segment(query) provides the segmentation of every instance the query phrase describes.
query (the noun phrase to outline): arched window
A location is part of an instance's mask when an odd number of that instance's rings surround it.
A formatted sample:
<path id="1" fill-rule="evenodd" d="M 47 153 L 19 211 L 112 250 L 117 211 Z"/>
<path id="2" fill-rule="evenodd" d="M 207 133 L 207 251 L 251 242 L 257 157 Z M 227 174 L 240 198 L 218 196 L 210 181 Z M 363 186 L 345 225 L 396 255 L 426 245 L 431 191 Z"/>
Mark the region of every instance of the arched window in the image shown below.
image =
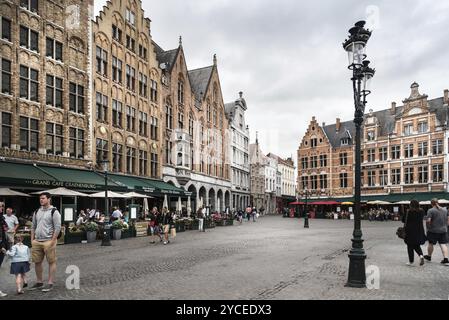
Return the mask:
<path id="1" fill-rule="evenodd" d="M 180 104 L 184 104 L 184 85 L 181 79 L 180 81 L 179 79 L 178 84 L 178 103 Z"/>
<path id="2" fill-rule="evenodd" d="M 215 106 L 213 110 L 213 122 L 214 126 L 217 126 L 218 122 L 217 113 L 218 113 L 217 111 L 217 107 Z"/>
<path id="3" fill-rule="evenodd" d="M 211 106 L 209 102 L 208 101 L 207 108 L 207 121 L 210 122 L 211 122 Z"/>
<path id="4" fill-rule="evenodd" d="M 172 106 L 168 105 L 166 107 L 166 126 L 168 129 L 172 129 L 173 127 L 173 111 Z"/>
<path id="5" fill-rule="evenodd" d="M 194 121 L 193 114 L 191 113 L 189 113 L 189 134 L 193 139 L 194 125 Z"/>

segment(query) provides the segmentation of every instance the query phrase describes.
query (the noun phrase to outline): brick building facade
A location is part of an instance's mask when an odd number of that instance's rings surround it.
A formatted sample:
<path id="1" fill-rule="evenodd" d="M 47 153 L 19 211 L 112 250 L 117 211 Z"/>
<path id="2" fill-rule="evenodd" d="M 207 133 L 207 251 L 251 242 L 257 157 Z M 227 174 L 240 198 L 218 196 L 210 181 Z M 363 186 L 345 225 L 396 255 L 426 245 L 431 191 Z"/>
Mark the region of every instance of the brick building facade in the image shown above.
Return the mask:
<path id="1" fill-rule="evenodd" d="M 427 95 L 420 94 L 418 83 L 412 83 L 410 96 L 403 101 L 403 106 L 398 107 L 396 103 L 392 103 L 391 109 L 374 112 L 370 110 L 365 117 L 362 139 L 362 195 L 366 197 L 371 196 L 384 196 L 419 193 L 439 193 L 448 191 L 448 105 L 449 97 L 448 90 L 444 91 L 444 97 L 429 100 Z M 355 128 L 352 121 L 342 122 L 338 118 L 335 124 L 322 126 L 313 118 L 298 150 L 298 187 L 300 194 L 306 187 L 312 194 L 312 198 L 339 198 L 352 197 L 354 185 L 354 145 Z"/>
<path id="2" fill-rule="evenodd" d="M 91 159 L 91 141 L 89 85 L 90 81 L 89 38 L 92 3 L 80 0 L 48 1 L 16 0 L 18 1 L 2 1 L 0 5 L 0 19 L 2 34 L 0 41 L 1 65 L 0 112 L 2 128 L 0 154 L 5 160 L 16 159 L 23 161 L 45 162 L 54 164 L 85 167 Z"/>

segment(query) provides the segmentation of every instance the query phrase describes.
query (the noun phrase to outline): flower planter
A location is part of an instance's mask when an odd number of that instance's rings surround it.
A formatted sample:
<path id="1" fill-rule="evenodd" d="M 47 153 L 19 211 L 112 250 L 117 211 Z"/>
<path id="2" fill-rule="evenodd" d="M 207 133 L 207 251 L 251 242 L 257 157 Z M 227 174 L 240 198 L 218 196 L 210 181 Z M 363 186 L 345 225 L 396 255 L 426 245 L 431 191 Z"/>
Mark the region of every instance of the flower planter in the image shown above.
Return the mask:
<path id="1" fill-rule="evenodd" d="M 234 222 L 235 221 L 231 219 L 227 219 L 229 220 L 226 220 L 226 224 L 224 225 L 229 226 L 233 226 Z"/>
<path id="2" fill-rule="evenodd" d="M 216 224 L 214 225 L 219 226 L 225 226 L 225 220 L 217 220 L 213 222 Z"/>
<path id="3" fill-rule="evenodd" d="M 122 229 L 114 229 L 112 230 L 113 236 L 113 240 L 120 240 L 121 238 L 122 233 Z"/>
<path id="4" fill-rule="evenodd" d="M 96 241 L 97 235 L 97 231 L 89 231 L 85 234 L 87 234 L 87 241 L 88 243 L 92 243 Z"/>
<path id="5" fill-rule="evenodd" d="M 131 238 L 135 237 L 135 229 L 133 227 L 129 227 L 131 228 L 125 229 L 122 230 L 121 239 Z"/>
<path id="6" fill-rule="evenodd" d="M 86 232 L 84 231 L 78 231 L 76 232 L 70 232 L 65 235 L 65 240 L 64 244 L 78 244 L 86 240 Z"/>
<path id="7" fill-rule="evenodd" d="M 177 222 L 175 223 L 176 231 L 177 232 L 184 232 L 185 230 L 185 223 L 182 221 Z"/>

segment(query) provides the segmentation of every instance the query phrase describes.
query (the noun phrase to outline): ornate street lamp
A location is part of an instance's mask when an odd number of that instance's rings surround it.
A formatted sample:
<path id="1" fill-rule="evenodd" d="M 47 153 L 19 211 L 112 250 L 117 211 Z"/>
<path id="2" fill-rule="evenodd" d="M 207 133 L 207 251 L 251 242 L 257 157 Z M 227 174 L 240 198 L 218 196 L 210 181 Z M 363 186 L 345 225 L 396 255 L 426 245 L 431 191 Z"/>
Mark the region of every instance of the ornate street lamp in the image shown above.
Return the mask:
<path id="1" fill-rule="evenodd" d="M 366 287 L 366 274 L 365 263 L 366 255 L 363 247 L 363 243 L 361 225 L 361 128 L 363 124 L 366 104 L 366 97 L 371 93 L 370 88 L 370 83 L 376 71 L 368 66 L 370 62 L 366 60 L 366 45 L 371 36 L 371 31 L 364 28 L 366 21 L 359 21 L 349 31 L 349 37 L 343 44 L 344 49 L 348 54 L 349 64 L 348 68 L 353 71 L 353 75 L 351 79 L 353 83 L 355 114 L 354 121 L 356 130 L 355 143 L 356 147 L 355 152 L 355 210 L 354 229 L 352 243 L 352 248 L 349 255 L 350 262 L 348 280 L 346 287 L 362 288 Z"/>
<path id="2" fill-rule="evenodd" d="M 104 172 L 105 182 L 105 220 L 103 228 L 103 234 L 101 246 L 111 246 L 110 235 L 109 213 L 109 209 L 108 188 L 108 177 L 109 165 L 109 161 L 110 160 L 106 159 L 102 161 L 101 162 L 102 168 Z"/>

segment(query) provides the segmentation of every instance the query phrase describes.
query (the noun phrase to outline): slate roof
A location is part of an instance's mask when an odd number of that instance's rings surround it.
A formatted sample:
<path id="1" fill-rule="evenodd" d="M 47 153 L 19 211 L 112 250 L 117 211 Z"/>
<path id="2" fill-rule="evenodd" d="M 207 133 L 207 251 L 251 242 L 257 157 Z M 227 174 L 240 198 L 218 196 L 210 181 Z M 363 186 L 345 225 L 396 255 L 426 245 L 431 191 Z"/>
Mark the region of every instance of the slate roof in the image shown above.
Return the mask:
<path id="1" fill-rule="evenodd" d="M 214 66 L 208 66 L 210 67 L 206 67 L 198 69 L 188 71 L 188 73 L 190 80 L 191 86 L 197 100 L 201 101 L 202 97 L 201 93 L 205 95 L 212 73 Z"/>
<path id="2" fill-rule="evenodd" d="M 352 120 L 346 122 L 342 122 L 340 130 L 336 132 L 336 124 L 324 126 L 323 129 L 327 136 L 333 148 L 341 147 L 341 139 L 349 137 L 355 137 L 355 126 Z M 373 116 L 377 117 L 380 131 L 380 136 L 386 136 L 389 134 L 394 132 L 395 126 L 395 121 L 401 117 L 404 110 L 404 106 L 398 106 L 394 115 L 392 114 L 390 109 L 373 112 Z M 447 108 L 444 105 L 444 101 L 443 96 L 432 100 L 428 100 L 429 111 L 436 114 L 437 122 L 442 126 L 447 124 L 449 117 Z M 352 138 L 349 144 L 352 145 Z M 369 117 L 368 113 L 365 117 Z"/>
<path id="3" fill-rule="evenodd" d="M 171 71 L 174 65 L 175 65 L 175 61 L 178 54 L 179 48 L 174 49 L 167 51 L 163 50 L 158 44 L 153 41 L 153 43 L 155 47 L 156 53 L 156 57 L 160 64 L 164 63 L 168 65 L 168 71 Z"/>
<path id="4" fill-rule="evenodd" d="M 231 102 L 233 103 L 229 103 L 225 104 L 225 113 L 228 119 L 231 119 L 230 114 L 234 111 L 236 104 L 235 102 Z"/>

